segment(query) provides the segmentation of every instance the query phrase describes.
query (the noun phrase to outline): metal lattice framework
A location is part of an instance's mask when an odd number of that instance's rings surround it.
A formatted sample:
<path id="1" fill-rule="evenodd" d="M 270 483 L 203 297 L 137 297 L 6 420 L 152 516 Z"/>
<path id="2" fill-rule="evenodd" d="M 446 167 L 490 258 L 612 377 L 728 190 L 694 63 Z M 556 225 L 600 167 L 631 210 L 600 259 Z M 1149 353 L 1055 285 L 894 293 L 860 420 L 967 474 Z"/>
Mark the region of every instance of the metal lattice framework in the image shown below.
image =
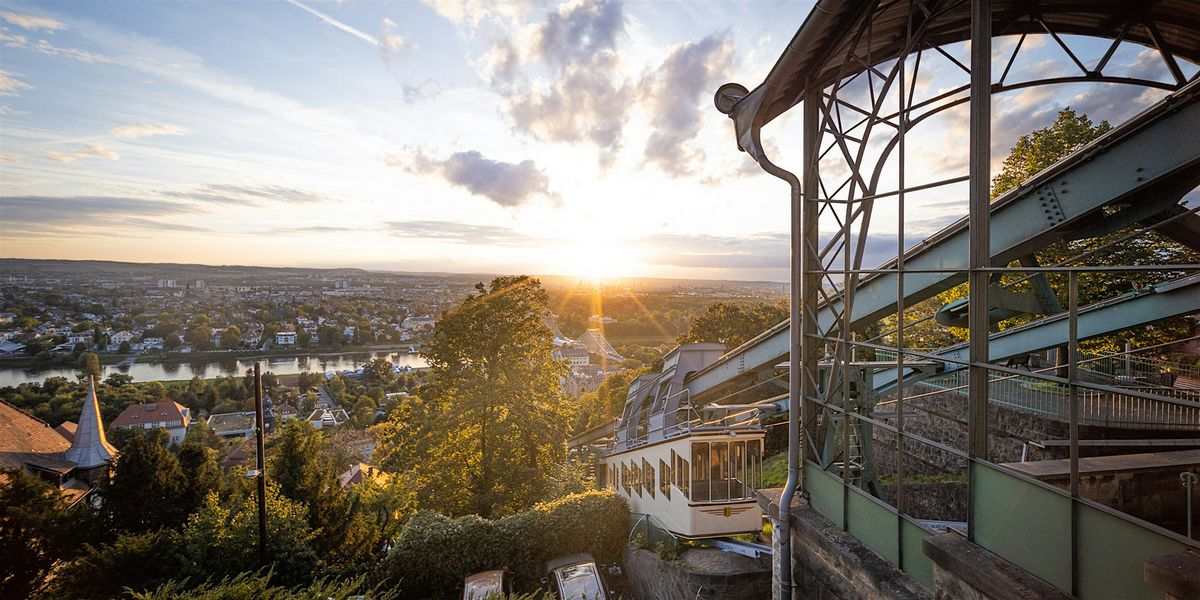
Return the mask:
<path id="1" fill-rule="evenodd" d="M 1079 430 L 1081 397 L 1092 391 L 1124 394 L 1165 407 L 1172 416 L 1200 414 L 1200 402 L 1154 390 L 1126 390 L 1080 377 L 1079 340 L 1170 317 L 1200 314 L 1200 265 L 1177 262 L 1096 266 L 1088 261 L 1101 247 L 1043 266 L 1037 255 L 1051 244 L 1122 232 L 1108 247 L 1153 234 L 1200 250 L 1200 209 L 1180 205 L 1181 198 L 1200 184 L 1200 146 L 1192 134 L 1200 125 L 1200 83 L 1192 65 L 1200 56 L 1200 6 L 1188 2 L 940 1 L 820 2 L 763 84 L 752 91 L 732 83 L 717 91 L 716 106 L 734 120 L 739 146 L 792 188 L 793 286 L 792 319 L 740 347 L 687 381 L 694 404 L 747 385 L 747 374 L 763 373 L 787 355 L 792 382 L 786 407 L 791 412 L 789 498 L 802 465 L 807 477 L 803 492 L 834 521 L 853 532 L 851 508 L 860 494 L 881 500 L 871 448 L 875 427 L 895 438 L 894 495 L 881 503 L 896 516 L 896 562 L 906 566 L 903 537 L 913 521 L 905 515 L 906 448 L 926 446 L 962 462 L 969 487 L 968 537 L 995 550 L 994 524 L 980 512 L 988 503 L 983 488 L 996 467 L 989 454 L 989 399 L 1001 382 L 1019 376 L 1068 388 L 1070 483 L 1066 494 L 1072 516 L 1067 574 L 1052 582 L 1075 595 L 1101 597 L 1083 573 L 1089 563 L 1080 557 L 1078 515 L 1091 509 L 1137 524 L 1174 543 L 1197 548 L 1195 541 L 1082 498 L 1079 493 Z M 1105 84 L 1162 90 L 1163 101 L 1000 198 L 991 198 L 992 96 L 1061 84 Z M 935 373 L 965 372 L 965 441 L 959 446 L 906 431 L 907 400 L 922 394 L 906 387 Z M 969 111 L 969 131 L 956 150 L 966 155 L 967 173 L 925 177 L 911 169 L 911 133 L 962 107 Z M 966 218 L 920 243 L 905 235 L 907 203 L 966 191 Z M 760 140 L 762 127 L 796 104 L 802 112 L 803 158 L 799 177 L 771 162 Z M 1161 284 L 1082 307 L 1079 280 L 1098 272 L 1155 273 Z M 918 351 L 905 344 L 907 331 L 932 319 L 966 327 L 970 341 L 954 347 Z M 1000 359 L 1064 344 L 1066 361 L 1055 369 L 1028 371 L 997 363 Z M 1060 53 L 1066 72 L 1019 77 L 1035 37 Z M 970 295 L 951 310 L 910 319 L 914 305 L 965 282 Z M 1127 43 L 1148 49 L 1164 77 L 1142 72 L 1122 73 L 1114 59 Z M 895 236 L 895 259 L 880 266 L 865 264 L 880 232 Z M 1099 59 L 1085 62 L 1066 36 L 1085 36 L 1104 46 Z M 1010 42 L 993 73 L 993 41 L 1002 35 Z M 997 325 L 1015 317 L 1030 323 L 998 334 Z M 889 393 L 887 419 L 875 412 L 880 393 Z M 1065 299 L 1051 287 L 1051 276 L 1066 279 Z M 838 491 L 822 486 L 820 473 L 832 475 Z M 1111 593 L 1140 592 L 1137 581 Z"/>

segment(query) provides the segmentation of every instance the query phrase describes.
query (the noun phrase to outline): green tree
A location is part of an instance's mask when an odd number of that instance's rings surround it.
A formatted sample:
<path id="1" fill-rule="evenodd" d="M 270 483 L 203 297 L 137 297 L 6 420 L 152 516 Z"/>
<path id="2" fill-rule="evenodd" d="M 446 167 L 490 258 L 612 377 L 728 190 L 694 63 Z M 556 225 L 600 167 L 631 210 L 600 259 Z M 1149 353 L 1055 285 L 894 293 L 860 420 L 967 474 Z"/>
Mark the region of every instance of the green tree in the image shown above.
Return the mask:
<path id="1" fill-rule="evenodd" d="M 232 494 L 224 503 L 216 493 L 208 496 L 202 509 L 190 518 L 183 532 L 180 546 L 186 558 L 181 575 L 197 580 L 219 579 L 258 569 L 258 516 L 256 499 L 252 493 Z M 308 523 L 304 506 L 282 495 L 276 485 L 269 482 L 266 496 L 267 514 L 268 563 L 272 570 L 272 580 L 279 585 L 299 585 L 311 581 L 320 569 L 320 561 L 310 544 L 315 535 Z"/>
<path id="2" fill-rule="evenodd" d="M 241 342 L 241 331 L 237 326 L 231 325 L 224 330 L 220 336 L 220 343 L 222 348 L 231 349 L 237 348 Z"/>
<path id="3" fill-rule="evenodd" d="M 165 430 L 155 429 L 146 431 L 134 431 L 122 446 L 119 458 L 115 463 L 111 477 L 103 480 L 98 492 L 103 500 L 102 513 L 113 531 L 139 533 L 165 527 L 178 527 L 186 519 L 187 509 L 181 504 L 186 480 L 178 459 L 169 448 L 169 436 Z"/>
<path id="4" fill-rule="evenodd" d="M 42 590 L 55 563 L 71 556 L 77 543 L 74 528 L 79 521 L 69 510 L 58 490 L 41 480 L 18 470 L 0 472 L 0 566 L 0 598 L 27 598 Z"/>
<path id="5" fill-rule="evenodd" d="M 185 340 L 197 350 L 210 350 L 213 348 L 212 339 L 212 328 L 205 324 L 194 324 L 188 329 Z"/>
<path id="6" fill-rule="evenodd" d="M 79 363 L 81 371 L 80 375 L 85 378 L 93 377 L 99 380 L 101 373 L 100 363 L 97 354 L 90 352 L 85 352 L 80 354 L 79 359 Z"/>
<path id="7" fill-rule="evenodd" d="M 689 329 L 678 338 L 678 343 L 707 342 L 724 344 L 728 350 L 738 346 L 787 318 L 788 314 L 786 307 L 771 303 L 741 304 L 716 303 L 708 306 L 702 314 L 694 320 Z"/>
<path id="8" fill-rule="evenodd" d="M 179 496 L 180 510 L 187 515 L 200 509 L 208 494 L 220 491 L 222 479 L 217 450 L 205 445 L 207 441 L 202 434 L 192 438 L 189 431 L 189 437 L 179 449 L 178 460 L 182 473 L 186 474 L 183 479 Z M 212 434 L 211 428 L 206 428 Z"/>
<path id="9" fill-rule="evenodd" d="M 546 475 L 564 460 L 562 449 L 568 427 L 568 412 L 560 388 L 560 377 L 567 371 L 564 363 L 552 357 L 552 333 L 543 320 L 549 313 L 547 296 L 537 280 L 522 276 L 495 278 L 489 287 L 479 283 L 461 305 L 440 318 L 424 355 L 430 366 L 429 401 L 409 397 L 399 404 L 388 421 L 379 426 L 381 441 L 377 450 L 384 466 L 412 477 L 421 503 L 453 515 L 473 512 L 485 517 L 519 511 L 545 496 L 548 486 Z"/>

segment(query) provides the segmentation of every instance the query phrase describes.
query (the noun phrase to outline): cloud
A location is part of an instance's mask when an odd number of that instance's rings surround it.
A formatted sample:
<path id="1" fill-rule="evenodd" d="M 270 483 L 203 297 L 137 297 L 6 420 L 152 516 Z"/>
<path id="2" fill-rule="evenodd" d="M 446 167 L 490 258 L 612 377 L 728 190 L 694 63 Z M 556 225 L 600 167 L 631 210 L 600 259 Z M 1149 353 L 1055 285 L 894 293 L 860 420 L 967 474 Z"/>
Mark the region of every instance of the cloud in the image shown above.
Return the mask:
<path id="1" fill-rule="evenodd" d="M 27 30 L 44 30 L 52 32 L 65 29 L 65 26 L 61 22 L 51 18 L 34 15 L 16 13 L 9 11 L 0 12 L 0 18 L 11 24 Z"/>
<path id="2" fill-rule="evenodd" d="M 191 226 L 160 222 L 151 218 L 176 216 L 194 212 L 192 207 L 177 202 L 130 197 L 110 196 L 0 196 L 0 212 L 5 216 L 0 221 L 0 228 L 5 236 L 38 237 L 52 234 L 62 235 L 91 234 L 96 228 L 130 228 L 169 229 L 190 228 Z"/>
<path id="3" fill-rule="evenodd" d="M 763 233 L 740 236 L 721 236 L 697 234 L 661 234 L 645 237 L 633 243 L 645 248 L 646 262 L 650 264 L 691 268 L 736 269 L 786 269 L 788 265 L 789 248 L 787 234 Z"/>
<path id="4" fill-rule="evenodd" d="M 420 101 L 438 96 L 443 90 L 441 84 L 436 80 L 431 78 L 415 84 L 411 83 L 401 83 L 402 94 L 405 103 L 412 104 Z"/>
<path id="5" fill-rule="evenodd" d="M 271 202 L 290 204 L 305 204 L 338 202 L 334 197 L 307 192 L 287 187 L 271 185 L 257 185 L 209 184 L 187 191 L 165 191 L 160 194 L 170 197 L 205 203 L 213 203 L 246 206 L 255 206 Z"/>
<path id="6" fill-rule="evenodd" d="M 26 49 L 53 56 L 61 56 L 74 59 L 83 62 L 97 64 L 105 64 L 113 62 L 112 58 L 81 49 L 55 46 L 45 39 L 31 42 L 29 38 L 23 35 L 0 32 L 0 41 L 5 47 Z"/>
<path id="7" fill-rule="evenodd" d="M 455 152 L 444 160 L 433 159 L 420 152 L 414 153 L 411 158 L 393 155 L 383 158 L 386 164 L 403 168 L 410 172 L 422 174 L 435 173 L 452 185 L 464 188 L 474 195 L 482 196 L 503 207 L 509 208 L 522 205 L 540 197 L 551 197 L 548 178 L 531 159 L 517 163 L 510 163 L 488 159 L 477 151 Z"/>
<path id="8" fill-rule="evenodd" d="M 21 90 L 32 89 L 31 85 L 21 80 L 23 75 L 17 72 L 0 69 L 0 96 L 19 96 Z"/>
<path id="9" fill-rule="evenodd" d="M 453 23 L 465 32 L 471 34 L 484 20 L 501 21 L 517 21 L 528 9 L 530 3 L 518 0 L 508 0 L 501 2 L 497 2 L 485 0 L 422 0 L 422 3 L 430 7 L 440 16 Z"/>
<path id="10" fill-rule="evenodd" d="M 48 150 L 44 152 L 44 156 L 49 159 L 57 162 L 66 163 L 71 163 L 83 158 L 100 158 L 108 160 L 120 160 L 120 154 L 116 151 L 110 148 L 97 144 L 85 144 L 74 150 L 64 151 Z"/>
<path id="11" fill-rule="evenodd" d="M 420 221 L 386 222 L 386 231 L 397 237 L 433 240 L 440 240 L 471 245 L 481 244 L 492 245 L 526 245 L 536 242 L 535 238 L 527 236 L 507 227 L 487 225 L 476 225 L 444 221 L 424 220 Z"/>
<path id="12" fill-rule="evenodd" d="M 607 151 L 619 147 L 624 123 L 629 112 L 632 87 L 622 76 L 617 42 L 624 34 L 625 19 L 621 2 L 616 0 L 564 4 L 533 27 L 526 63 L 540 63 L 550 68 L 550 81 L 528 81 L 518 76 L 521 59 L 512 40 L 501 40 L 493 44 L 484 61 L 484 70 L 493 88 L 506 96 L 505 111 L 517 130 L 542 141 L 561 142 L 587 142 Z"/>
<path id="13" fill-rule="evenodd" d="M 689 42 L 673 47 L 660 67 L 646 74 L 640 87 L 646 91 L 645 101 L 651 116 L 652 130 L 645 147 L 645 158 L 668 174 L 679 176 L 693 173 L 692 165 L 704 158 L 702 149 L 689 147 L 689 143 L 699 134 L 702 125 L 701 100 L 707 97 L 732 66 L 733 46 L 726 38 L 710 35 L 698 42 Z"/>
<path id="14" fill-rule="evenodd" d="M 113 128 L 109 131 L 110 135 L 119 138 L 135 138 L 159 135 L 183 135 L 186 131 L 178 126 L 167 124 L 158 124 L 143 123 L 139 124 L 131 124 L 123 125 Z"/>
<path id="15" fill-rule="evenodd" d="M 308 6 L 296 0 L 287 0 L 288 3 L 301 9 L 315 16 L 324 23 L 334 28 L 347 33 L 378 48 L 386 59 L 391 56 L 399 55 L 410 48 L 410 44 L 396 32 L 397 25 L 389 19 L 383 19 L 381 35 L 377 38 L 341 21 L 337 20 L 325 13 Z"/>

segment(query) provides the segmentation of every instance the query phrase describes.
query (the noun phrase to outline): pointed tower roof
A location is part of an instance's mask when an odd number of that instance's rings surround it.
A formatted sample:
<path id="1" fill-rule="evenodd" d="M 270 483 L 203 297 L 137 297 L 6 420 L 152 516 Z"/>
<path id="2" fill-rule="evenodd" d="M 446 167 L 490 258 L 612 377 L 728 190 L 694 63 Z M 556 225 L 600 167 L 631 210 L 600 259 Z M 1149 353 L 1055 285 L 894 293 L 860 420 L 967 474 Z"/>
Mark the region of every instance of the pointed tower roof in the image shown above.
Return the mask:
<path id="1" fill-rule="evenodd" d="M 78 468 L 85 469 L 93 468 L 112 461 L 118 452 L 107 442 L 99 409 L 99 404 L 95 389 L 95 378 L 89 378 L 89 386 L 71 447 L 65 452 L 65 458 L 75 463 Z"/>

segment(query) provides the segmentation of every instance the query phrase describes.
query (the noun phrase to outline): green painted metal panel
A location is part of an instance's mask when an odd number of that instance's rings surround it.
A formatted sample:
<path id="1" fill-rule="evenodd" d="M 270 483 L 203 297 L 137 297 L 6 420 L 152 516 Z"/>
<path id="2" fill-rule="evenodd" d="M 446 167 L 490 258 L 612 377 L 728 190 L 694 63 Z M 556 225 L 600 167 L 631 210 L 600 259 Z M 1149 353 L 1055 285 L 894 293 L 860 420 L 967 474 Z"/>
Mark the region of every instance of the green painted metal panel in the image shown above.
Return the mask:
<path id="1" fill-rule="evenodd" d="M 933 574 L 933 565 L 931 559 L 925 555 L 922 549 L 922 539 L 933 534 L 920 526 L 905 519 L 901 518 L 901 533 L 902 561 L 901 568 L 930 589 L 934 589 Z"/>
<path id="2" fill-rule="evenodd" d="M 1160 534 L 1081 503 L 1078 507 L 1078 552 L 1080 588 L 1079 597 L 1086 600 L 1162 600 L 1163 592 L 1143 583 L 1144 562 L 1151 557 L 1181 552 L 1186 548 L 1183 544 Z"/>
<path id="3" fill-rule="evenodd" d="M 1065 591 L 1069 591 L 1071 586 L 1071 511 L 1069 498 L 1020 479 L 989 466 L 973 463 L 970 470 L 973 482 L 971 515 L 975 542 L 990 551 Z"/>
<path id="4" fill-rule="evenodd" d="M 811 463 L 806 462 L 804 466 L 804 486 L 809 495 L 810 505 L 840 528 L 845 529 L 845 524 L 843 520 L 843 505 L 842 486 L 841 482 Z"/>
<path id="5" fill-rule="evenodd" d="M 847 531 L 894 565 L 899 565 L 900 559 L 899 542 L 898 515 L 888 510 L 869 497 L 862 490 L 850 486 L 847 498 Z"/>

